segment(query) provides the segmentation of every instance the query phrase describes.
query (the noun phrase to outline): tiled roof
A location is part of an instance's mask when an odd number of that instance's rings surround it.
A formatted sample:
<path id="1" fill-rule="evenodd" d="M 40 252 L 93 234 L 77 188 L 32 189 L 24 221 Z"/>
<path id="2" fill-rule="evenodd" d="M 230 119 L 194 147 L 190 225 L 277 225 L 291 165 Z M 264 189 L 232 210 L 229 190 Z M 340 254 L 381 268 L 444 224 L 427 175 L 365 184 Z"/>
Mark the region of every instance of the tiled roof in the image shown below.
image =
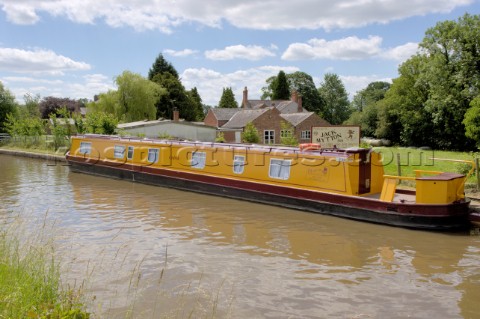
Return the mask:
<path id="1" fill-rule="evenodd" d="M 242 110 L 241 108 L 213 108 L 211 109 L 218 121 L 227 121 L 231 119 L 234 114 Z"/>
<path id="2" fill-rule="evenodd" d="M 315 113 L 311 112 L 303 112 L 301 113 L 294 113 L 280 114 L 280 116 L 291 124 L 295 127 L 296 126 L 304 121 L 313 114 Z"/>
<path id="3" fill-rule="evenodd" d="M 242 128 L 246 126 L 249 122 L 251 122 L 268 110 L 270 110 L 270 108 L 265 108 L 261 109 L 256 109 L 250 110 L 252 109 L 243 110 L 239 111 L 235 114 L 233 116 L 227 123 L 222 126 L 222 128 Z"/>

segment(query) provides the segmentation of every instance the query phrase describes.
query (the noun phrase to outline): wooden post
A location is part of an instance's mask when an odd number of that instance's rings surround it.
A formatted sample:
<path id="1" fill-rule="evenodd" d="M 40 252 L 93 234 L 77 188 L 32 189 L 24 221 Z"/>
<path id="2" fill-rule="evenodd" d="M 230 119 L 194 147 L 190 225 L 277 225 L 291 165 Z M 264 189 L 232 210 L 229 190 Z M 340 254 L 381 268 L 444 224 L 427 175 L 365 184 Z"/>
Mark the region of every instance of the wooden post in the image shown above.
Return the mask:
<path id="1" fill-rule="evenodd" d="M 400 155 L 401 154 L 397 153 L 397 159 L 396 157 L 397 167 L 397 176 L 401 176 L 401 166 Z M 401 179 L 398 179 L 398 184 L 402 183 L 401 182 Z"/>
<path id="2" fill-rule="evenodd" d="M 479 174 L 480 176 L 479 161 L 480 163 L 478 156 L 475 160 L 475 170 L 477 185 L 477 190 L 480 190 L 480 178 Z"/>

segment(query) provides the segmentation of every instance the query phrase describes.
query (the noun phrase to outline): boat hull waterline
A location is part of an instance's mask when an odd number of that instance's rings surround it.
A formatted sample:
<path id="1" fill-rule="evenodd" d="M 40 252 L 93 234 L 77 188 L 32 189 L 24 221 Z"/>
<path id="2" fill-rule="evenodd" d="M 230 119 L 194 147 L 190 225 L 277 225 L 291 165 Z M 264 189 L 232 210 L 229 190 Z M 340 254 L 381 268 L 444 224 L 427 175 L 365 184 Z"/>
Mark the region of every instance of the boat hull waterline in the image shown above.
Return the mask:
<path id="1" fill-rule="evenodd" d="M 342 217 L 356 220 L 409 228 L 441 231 L 463 229 L 468 227 L 469 200 L 458 201 L 448 204 L 424 204 L 381 201 L 375 198 L 321 192 L 249 181 L 239 180 L 174 170 L 128 164 L 113 163 L 108 161 L 92 161 L 88 158 L 67 154 L 66 158 L 70 165 L 72 171 L 125 180 L 195 192 L 261 203 L 310 212 Z M 411 196 L 415 196 L 415 191 L 397 190 L 397 193 Z"/>

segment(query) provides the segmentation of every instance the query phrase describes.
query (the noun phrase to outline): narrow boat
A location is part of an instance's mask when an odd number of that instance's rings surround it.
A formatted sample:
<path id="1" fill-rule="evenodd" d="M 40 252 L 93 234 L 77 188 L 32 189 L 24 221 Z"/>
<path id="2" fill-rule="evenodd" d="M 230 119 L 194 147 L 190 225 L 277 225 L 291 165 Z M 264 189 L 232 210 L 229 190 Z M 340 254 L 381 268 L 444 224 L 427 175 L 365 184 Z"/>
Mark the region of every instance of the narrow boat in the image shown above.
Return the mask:
<path id="1" fill-rule="evenodd" d="M 452 230 L 469 226 L 469 201 L 464 194 L 465 175 L 445 172 L 417 171 L 415 177 L 385 175 L 381 154 L 365 148 L 339 149 L 323 149 L 312 145 L 296 147 L 276 147 L 261 145 L 231 144 L 130 138 L 115 136 L 89 135 L 72 136 L 70 151 L 65 155 L 72 171 L 124 179 L 132 181 L 245 200 L 364 221 L 417 229 L 436 230 Z M 415 190 L 397 189 L 398 181 L 406 179 L 415 181 Z"/>

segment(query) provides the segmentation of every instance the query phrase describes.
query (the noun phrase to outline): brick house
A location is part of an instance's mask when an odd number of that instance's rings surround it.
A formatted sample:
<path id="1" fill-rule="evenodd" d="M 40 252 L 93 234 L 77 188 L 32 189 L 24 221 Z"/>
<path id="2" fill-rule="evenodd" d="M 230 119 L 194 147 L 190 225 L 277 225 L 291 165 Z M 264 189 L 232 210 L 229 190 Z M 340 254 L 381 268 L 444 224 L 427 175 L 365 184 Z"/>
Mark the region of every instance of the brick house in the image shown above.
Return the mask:
<path id="1" fill-rule="evenodd" d="M 329 123 L 321 118 L 313 112 L 309 112 L 303 109 L 301 98 L 296 92 L 292 93 L 291 100 L 249 100 L 247 87 L 244 89 L 242 103 L 242 107 L 233 109 L 223 108 L 216 108 L 210 109 L 206 116 L 204 121 L 205 125 L 216 127 L 218 131 L 223 133 L 226 142 L 233 143 L 241 143 L 241 135 L 246 125 L 250 122 L 255 126 L 259 133 L 260 143 L 267 144 L 281 144 L 280 138 L 285 134 L 293 134 L 300 143 L 309 143 L 311 140 L 311 127 L 330 125 Z M 292 127 L 294 132 L 287 132 L 282 129 L 282 122 L 288 122 Z"/>

